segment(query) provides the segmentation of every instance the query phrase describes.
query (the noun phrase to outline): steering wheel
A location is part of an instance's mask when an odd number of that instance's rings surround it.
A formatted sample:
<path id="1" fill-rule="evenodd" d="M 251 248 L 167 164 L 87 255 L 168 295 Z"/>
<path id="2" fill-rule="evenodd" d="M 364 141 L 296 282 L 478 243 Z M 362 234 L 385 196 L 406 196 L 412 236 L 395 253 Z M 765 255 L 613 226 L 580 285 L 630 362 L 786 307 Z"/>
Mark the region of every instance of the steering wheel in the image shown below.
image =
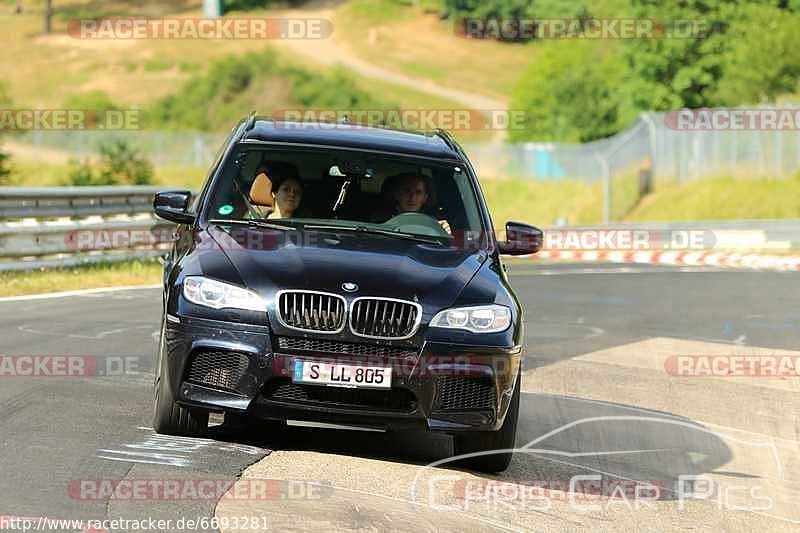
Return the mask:
<path id="1" fill-rule="evenodd" d="M 438 237 L 449 237 L 449 234 L 443 229 L 438 220 L 431 216 L 424 213 L 416 212 L 407 212 L 395 216 L 383 224 L 395 231 L 400 231 L 407 233 Z"/>

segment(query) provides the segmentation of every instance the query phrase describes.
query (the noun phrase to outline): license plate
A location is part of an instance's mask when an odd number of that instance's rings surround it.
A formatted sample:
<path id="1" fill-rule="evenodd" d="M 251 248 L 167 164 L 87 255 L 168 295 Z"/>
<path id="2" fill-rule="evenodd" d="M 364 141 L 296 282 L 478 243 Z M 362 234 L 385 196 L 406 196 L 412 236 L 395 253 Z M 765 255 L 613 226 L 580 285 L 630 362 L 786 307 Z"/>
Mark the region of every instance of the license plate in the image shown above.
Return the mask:
<path id="1" fill-rule="evenodd" d="M 295 360 L 293 381 L 296 383 L 313 384 L 332 386 L 356 388 L 378 388 L 387 389 L 391 388 L 391 367 L 383 367 L 323 362 L 299 360 Z"/>

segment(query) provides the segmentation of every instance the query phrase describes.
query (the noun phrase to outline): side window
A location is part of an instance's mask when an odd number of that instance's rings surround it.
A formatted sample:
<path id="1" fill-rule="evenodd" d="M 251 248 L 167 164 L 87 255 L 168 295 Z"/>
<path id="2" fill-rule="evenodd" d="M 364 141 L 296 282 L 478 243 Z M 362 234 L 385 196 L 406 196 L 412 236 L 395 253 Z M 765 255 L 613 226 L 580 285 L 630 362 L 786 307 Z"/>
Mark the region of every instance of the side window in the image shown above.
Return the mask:
<path id="1" fill-rule="evenodd" d="M 478 228 L 482 227 L 480 214 L 478 208 L 478 204 L 475 197 L 475 193 L 467 176 L 462 172 L 453 172 L 452 179 L 458 191 L 459 199 L 461 206 L 461 213 L 465 215 L 466 223 L 462 227 L 474 228 Z"/>
<path id="2" fill-rule="evenodd" d="M 230 132 L 215 154 L 213 161 L 208 171 L 202 188 L 199 194 L 194 194 L 190 206 L 190 211 L 197 214 L 201 198 L 205 197 L 215 173 L 222 161 L 226 150 L 235 134 L 237 127 L 233 127 Z"/>
<path id="3" fill-rule="evenodd" d="M 249 189 L 252 178 L 246 180 L 240 165 L 233 163 L 237 158 L 229 158 L 220 176 L 220 183 L 229 185 L 219 187 L 214 191 L 209 204 L 209 218 L 221 218 L 228 219 L 243 218 L 247 210 L 244 196 Z"/>

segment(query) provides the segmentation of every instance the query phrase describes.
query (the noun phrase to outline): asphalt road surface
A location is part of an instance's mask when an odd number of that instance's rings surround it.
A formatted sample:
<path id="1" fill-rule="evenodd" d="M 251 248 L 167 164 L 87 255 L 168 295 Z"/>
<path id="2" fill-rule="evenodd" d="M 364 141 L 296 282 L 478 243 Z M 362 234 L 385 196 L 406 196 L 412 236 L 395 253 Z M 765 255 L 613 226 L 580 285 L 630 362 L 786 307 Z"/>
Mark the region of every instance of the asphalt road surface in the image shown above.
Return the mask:
<path id="1" fill-rule="evenodd" d="M 668 358 L 679 355 L 708 356 L 798 355 L 800 344 L 800 297 L 797 274 L 637 266 L 515 263 L 511 269 L 514 285 L 526 308 L 526 351 L 518 449 L 510 469 L 500 476 L 480 476 L 459 469 L 446 460 L 452 448 L 448 437 L 425 434 L 403 435 L 291 427 L 277 434 L 268 425 L 246 432 L 215 426 L 210 439 L 185 439 L 157 436 L 151 429 L 152 364 L 161 307 L 158 288 L 14 301 L 0 301 L 0 355 L 9 356 L 70 356 L 68 364 L 88 365 L 95 375 L 66 377 L 0 376 L 0 529 L 21 525 L 10 518 L 131 521 L 108 528 L 115 531 L 152 530 L 153 520 L 173 520 L 157 530 L 214 530 L 214 517 L 222 531 L 315 529 L 416 531 L 630 529 L 797 530 L 800 526 L 799 378 L 678 376 L 668 374 Z M 152 480 L 180 482 L 181 491 L 214 480 L 242 497 L 186 493 L 168 498 L 154 489 L 112 500 L 102 491 L 111 484 L 132 489 Z M 84 525 L 44 523 L 49 531 L 85 531 Z M 255 486 L 267 479 L 267 497 L 254 497 Z"/>

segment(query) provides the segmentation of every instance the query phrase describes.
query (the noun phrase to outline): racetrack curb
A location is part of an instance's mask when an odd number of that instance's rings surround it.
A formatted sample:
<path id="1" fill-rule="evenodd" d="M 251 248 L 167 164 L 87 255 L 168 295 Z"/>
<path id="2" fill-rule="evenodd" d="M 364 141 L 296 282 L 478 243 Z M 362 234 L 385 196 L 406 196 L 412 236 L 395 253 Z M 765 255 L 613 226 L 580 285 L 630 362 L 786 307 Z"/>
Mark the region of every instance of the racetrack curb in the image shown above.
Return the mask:
<path id="1" fill-rule="evenodd" d="M 800 271 L 800 255 L 769 255 L 753 253 L 708 251 L 687 251 L 683 252 L 673 251 L 623 251 L 613 250 L 609 251 L 595 250 L 580 251 L 570 250 L 543 250 L 531 257 L 535 259 L 548 259 L 606 263 L 626 263 L 685 266 L 706 266 L 745 269 L 779 271 Z"/>

